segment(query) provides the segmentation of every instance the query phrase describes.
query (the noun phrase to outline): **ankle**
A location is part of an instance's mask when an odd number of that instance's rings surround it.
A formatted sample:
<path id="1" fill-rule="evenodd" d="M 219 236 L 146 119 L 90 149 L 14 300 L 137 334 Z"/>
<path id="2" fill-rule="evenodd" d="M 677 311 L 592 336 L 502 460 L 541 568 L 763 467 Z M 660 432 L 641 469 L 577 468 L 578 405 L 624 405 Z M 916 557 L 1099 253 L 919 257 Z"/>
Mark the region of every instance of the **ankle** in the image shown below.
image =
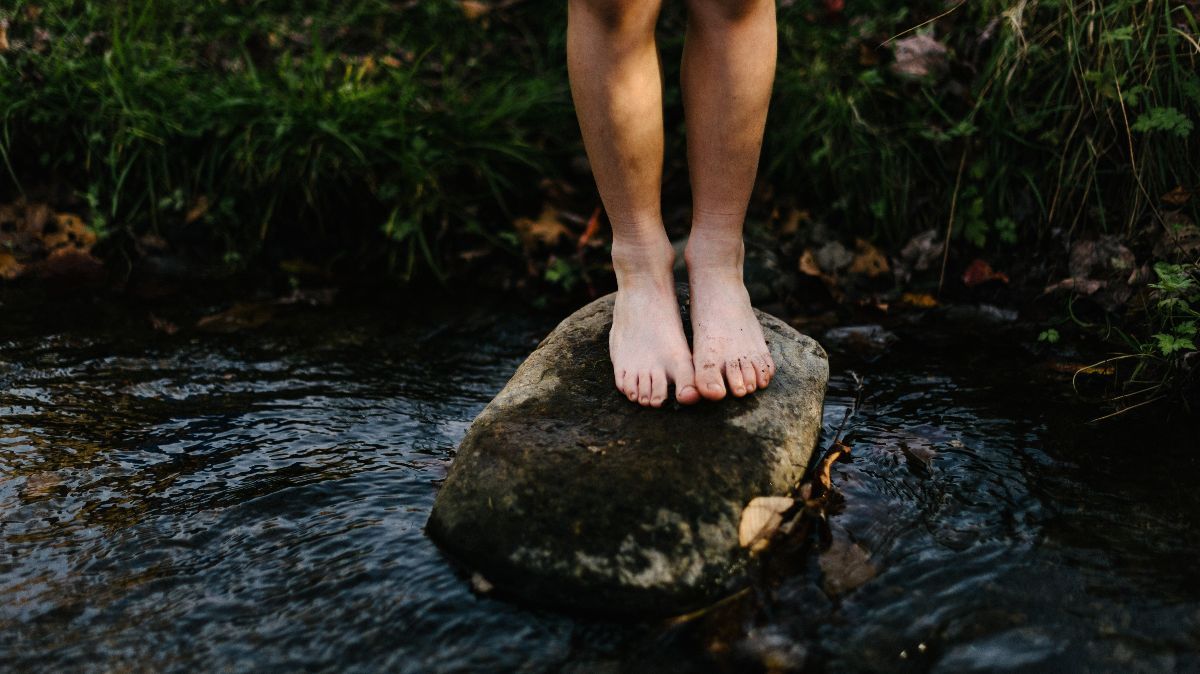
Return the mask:
<path id="1" fill-rule="evenodd" d="M 735 234 L 696 232 L 694 229 L 683 254 L 690 272 L 724 271 L 736 273 L 740 279 L 742 271 L 745 247 L 739 232 Z"/>
<path id="2" fill-rule="evenodd" d="M 669 287 L 673 284 L 672 273 L 675 256 L 674 249 L 663 231 L 659 236 L 651 236 L 646 238 L 628 237 L 615 237 L 612 247 L 612 260 L 619 287 L 623 287 L 629 284 L 651 282 Z"/>

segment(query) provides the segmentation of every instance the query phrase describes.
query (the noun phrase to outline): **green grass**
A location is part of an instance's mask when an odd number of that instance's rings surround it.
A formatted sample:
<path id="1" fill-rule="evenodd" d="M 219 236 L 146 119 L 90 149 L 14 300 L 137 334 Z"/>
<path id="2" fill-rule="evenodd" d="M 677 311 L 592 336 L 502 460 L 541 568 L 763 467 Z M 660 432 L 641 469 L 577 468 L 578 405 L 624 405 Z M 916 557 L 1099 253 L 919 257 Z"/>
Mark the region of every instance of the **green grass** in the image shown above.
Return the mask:
<path id="1" fill-rule="evenodd" d="M 385 237 L 393 270 L 405 275 L 437 268 L 439 244 L 454 234 L 459 240 L 494 234 L 479 214 L 504 214 L 514 194 L 527 193 L 557 156 L 545 138 L 572 128 L 564 82 L 539 48 L 514 51 L 512 41 L 494 41 L 494 29 L 466 19 L 454 2 L 428 2 L 398 11 L 394 3 L 375 0 L 294 3 L 143 0 L 136 2 L 47 2 L 39 18 L 29 19 L 31 4 L 20 0 L 10 14 L 10 37 L 27 43 L 0 59 L 0 149 L 17 192 L 51 185 L 79 194 L 100 233 L 125 238 L 151 230 L 233 263 L 274 247 L 320 255 L 332 241 L 352 256 L 367 255 Z M 33 29 L 48 30 L 51 38 L 35 48 Z M 210 206 L 201 218 L 186 216 L 205 201 Z M 502 30 L 522 30 L 518 21 Z"/>
<path id="2" fill-rule="evenodd" d="M 340 256 L 350 265 L 381 261 L 400 276 L 440 274 L 456 251 L 481 245 L 510 247 L 512 217 L 540 207 L 542 178 L 571 176 L 570 161 L 581 154 L 563 63 L 564 2 L 530 0 L 469 20 L 457 1 L 49 0 L 18 0 L 2 11 L 15 47 L 0 55 L 0 171 L 0 200 L 21 194 L 76 203 L 117 250 L 145 232 L 159 233 L 208 260 L 244 265 L 264 255 Z M 1162 221 L 1161 193 L 1200 182 L 1200 47 L 1194 10 L 1175 0 L 984 0 L 968 3 L 919 30 L 949 47 L 944 72 L 918 81 L 893 73 L 887 39 L 948 9 L 940 0 L 903 4 L 865 0 L 850 4 L 845 17 L 822 17 L 817 3 L 795 2 L 780 10 L 781 53 L 762 171 L 778 206 L 803 208 L 844 232 L 895 246 L 927 228 L 945 229 L 953 201 L 958 244 L 1000 255 L 1045 251 L 1061 257 L 1061 240 L 1101 231 L 1150 238 Z M 684 15 L 676 2 L 668 6 L 661 33 L 666 68 L 671 170 L 678 176 L 683 157 L 677 77 Z M 1198 197 L 1184 210 L 1195 220 Z"/>

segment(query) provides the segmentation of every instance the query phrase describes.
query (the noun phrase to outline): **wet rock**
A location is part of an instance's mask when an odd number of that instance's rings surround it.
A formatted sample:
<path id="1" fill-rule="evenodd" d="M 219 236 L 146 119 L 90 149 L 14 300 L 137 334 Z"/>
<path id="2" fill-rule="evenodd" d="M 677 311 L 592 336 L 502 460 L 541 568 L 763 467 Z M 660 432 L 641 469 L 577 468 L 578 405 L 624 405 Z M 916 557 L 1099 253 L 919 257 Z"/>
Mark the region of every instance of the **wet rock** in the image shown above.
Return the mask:
<path id="1" fill-rule="evenodd" d="M 755 496 L 780 495 L 803 476 L 819 433 L 829 363 L 819 344 L 771 316 L 758 314 L 779 371 L 769 388 L 743 399 L 651 410 L 633 405 L 614 389 L 606 339 L 611 322 L 612 295 L 581 308 L 550 334 L 470 427 L 436 501 L 427 529 L 437 542 L 503 593 L 539 603 L 595 612 L 673 614 L 699 607 L 744 585 L 749 557 L 737 541 L 740 510 Z"/>
<path id="2" fill-rule="evenodd" d="M 843 352 L 863 358 L 875 358 L 881 356 L 899 339 L 895 334 L 878 325 L 858 325 L 837 327 L 826 331 L 822 340 L 832 349 Z"/>

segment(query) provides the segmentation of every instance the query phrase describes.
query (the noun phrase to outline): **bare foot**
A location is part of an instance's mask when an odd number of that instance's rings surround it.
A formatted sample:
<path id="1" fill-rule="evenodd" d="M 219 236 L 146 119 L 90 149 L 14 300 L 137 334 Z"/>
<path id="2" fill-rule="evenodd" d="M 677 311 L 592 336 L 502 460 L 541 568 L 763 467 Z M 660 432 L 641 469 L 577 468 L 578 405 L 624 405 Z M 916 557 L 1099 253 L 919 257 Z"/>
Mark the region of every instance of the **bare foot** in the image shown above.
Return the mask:
<path id="1" fill-rule="evenodd" d="M 618 283 L 613 322 L 609 338 L 610 353 L 616 386 L 625 396 L 643 406 L 660 408 L 668 396 L 668 385 L 674 384 L 677 400 L 683 404 L 693 404 L 701 398 L 695 386 L 692 360 L 682 325 L 672 273 L 674 252 L 664 233 L 661 239 L 645 244 L 613 243 L 613 261 Z"/>
<path id="2" fill-rule="evenodd" d="M 693 333 L 693 359 L 696 381 L 701 397 L 712 400 L 719 400 L 725 397 L 727 390 L 739 398 L 767 386 L 775 372 L 775 367 L 743 281 L 744 246 L 740 236 L 702 235 L 694 231 L 685 253 L 689 273 L 691 302 L 690 311 Z"/>

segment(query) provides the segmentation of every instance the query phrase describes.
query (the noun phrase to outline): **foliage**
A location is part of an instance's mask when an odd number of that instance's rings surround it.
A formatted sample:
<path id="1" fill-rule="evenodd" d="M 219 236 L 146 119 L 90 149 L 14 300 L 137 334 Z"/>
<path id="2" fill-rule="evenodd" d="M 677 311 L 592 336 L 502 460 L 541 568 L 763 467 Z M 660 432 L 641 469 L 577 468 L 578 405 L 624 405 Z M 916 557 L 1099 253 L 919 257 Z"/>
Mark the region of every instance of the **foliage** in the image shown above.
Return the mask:
<path id="1" fill-rule="evenodd" d="M 329 250 L 325 242 L 375 244 L 382 232 L 395 270 L 406 276 L 437 264 L 436 244 L 449 231 L 488 236 L 480 213 L 505 210 L 513 193 L 535 184 L 557 155 L 544 139 L 566 134 L 573 124 L 565 103 L 565 82 L 535 41 L 494 41 L 482 23 L 466 20 L 456 2 L 436 1 L 398 5 L 382 0 L 283 2 L 263 0 L 101 2 L 53 0 L 37 5 L 21 0 L 0 14 L 8 23 L 9 50 L 0 53 L 0 152 L 16 193 L 50 183 L 78 194 L 100 233 L 127 236 L 153 231 L 229 260 L 245 260 L 271 242 L 315 253 Z M 528 29 L 517 15 L 503 30 L 516 33 Z"/>
<path id="2" fill-rule="evenodd" d="M 402 277 L 440 268 L 451 253 L 482 243 L 505 248 L 513 213 L 537 209 L 542 177 L 567 177 L 581 150 L 570 104 L 563 57 L 564 3 L 545 0 L 501 3 L 281 0 L 16 1 L 1 11 L 10 47 L 0 53 L 0 169 L 13 178 L 13 193 L 49 184 L 82 202 L 100 233 L 127 241 L 150 230 L 235 262 L 284 245 L 316 257 L 334 249 L 356 260 L 380 250 Z M 894 245 L 929 227 L 942 228 L 955 201 L 955 233 L 973 246 L 1037 245 L 1056 229 L 1128 230 L 1146 223 L 1158 207 L 1153 196 L 1195 181 L 1200 159 L 1193 127 L 1200 114 L 1196 9 L 1178 1 L 987 0 L 965 4 L 916 31 L 888 39 L 947 9 L 939 0 L 903 4 L 866 0 L 832 12 L 804 0 L 781 3 L 781 57 L 762 168 L 777 202 L 790 203 L 846 230 Z M 677 3 L 667 5 L 661 32 L 674 174 L 683 160 L 678 69 L 685 18 Z"/>

